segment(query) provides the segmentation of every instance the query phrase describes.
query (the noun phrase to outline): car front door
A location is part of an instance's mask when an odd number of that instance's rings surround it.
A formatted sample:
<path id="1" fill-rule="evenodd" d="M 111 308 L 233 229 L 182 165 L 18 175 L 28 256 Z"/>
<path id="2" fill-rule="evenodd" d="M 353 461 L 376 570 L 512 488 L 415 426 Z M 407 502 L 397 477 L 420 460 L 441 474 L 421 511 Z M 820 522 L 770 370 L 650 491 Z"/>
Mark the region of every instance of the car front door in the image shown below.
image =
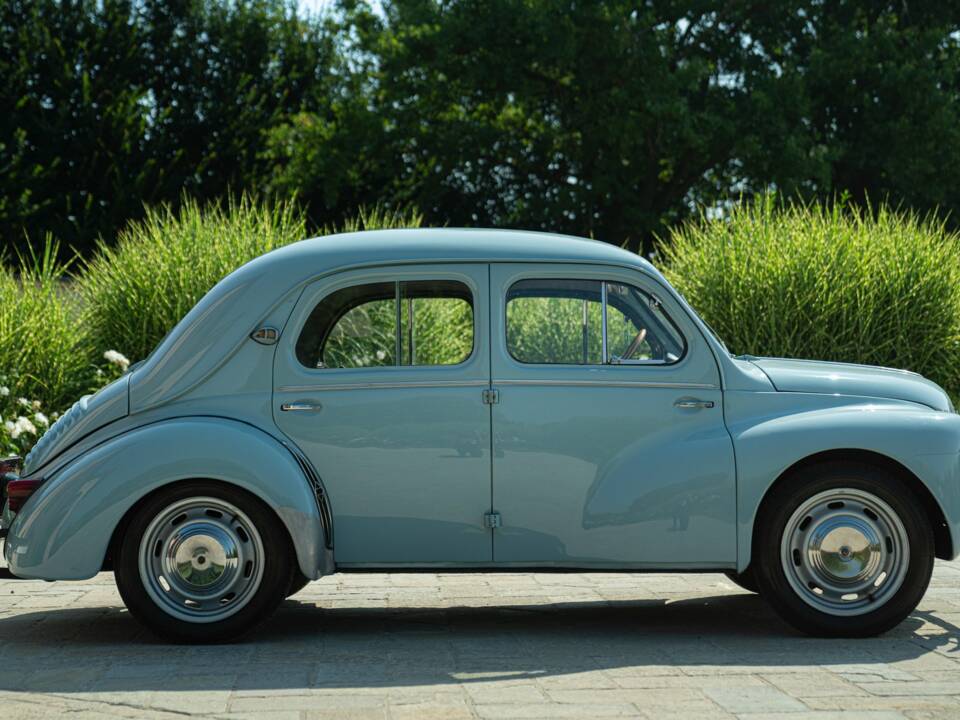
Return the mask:
<path id="1" fill-rule="evenodd" d="M 730 567 L 735 561 L 735 470 L 732 442 L 724 426 L 720 378 L 716 360 L 702 335 L 670 293 L 652 278 L 638 272 L 597 266 L 497 264 L 491 266 L 492 384 L 499 394 L 493 409 L 493 507 L 502 523 L 493 536 L 496 563 L 613 567 Z"/>
<path id="2" fill-rule="evenodd" d="M 348 271 L 319 280 L 305 289 L 281 337 L 275 360 L 273 411 L 277 425 L 310 459 L 324 483 L 333 515 L 335 560 L 340 566 L 448 563 L 490 563 L 492 556 L 491 532 L 483 523 L 491 505 L 490 408 L 483 401 L 489 382 L 488 265 L 456 264 Z"/>

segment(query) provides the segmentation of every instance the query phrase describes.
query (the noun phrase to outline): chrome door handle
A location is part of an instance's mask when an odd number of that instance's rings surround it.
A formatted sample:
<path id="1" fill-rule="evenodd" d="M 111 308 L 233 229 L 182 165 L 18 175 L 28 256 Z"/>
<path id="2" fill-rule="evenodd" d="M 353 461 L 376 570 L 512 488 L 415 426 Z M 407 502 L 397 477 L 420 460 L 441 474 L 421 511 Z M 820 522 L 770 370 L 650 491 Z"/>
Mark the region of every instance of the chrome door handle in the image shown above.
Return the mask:
<path id="1" fill-rule="evenodd" d="M 303 401 L 297 401 L 299 402 L 285 403 L 281 404 L 281 411 L 288 411 L 317 412 L 322 410 L 322 405 L 318 403 Z"/>
<path id="2" fill-rule="evenodd" d="M 706 401 L 693 398 L 681 398 L 674 402 L 674 407 L 684 409 L 704 409 L 713 408 L 715 404 L 713 401 Z"/>

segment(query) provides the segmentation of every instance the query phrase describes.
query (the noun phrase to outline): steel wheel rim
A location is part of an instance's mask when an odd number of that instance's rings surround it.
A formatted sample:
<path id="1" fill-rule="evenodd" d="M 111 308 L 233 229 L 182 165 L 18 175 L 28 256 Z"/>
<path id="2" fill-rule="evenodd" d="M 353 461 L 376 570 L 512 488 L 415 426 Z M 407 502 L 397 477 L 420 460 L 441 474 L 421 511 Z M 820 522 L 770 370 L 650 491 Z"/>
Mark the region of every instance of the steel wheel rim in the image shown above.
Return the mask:
<path id="1" fill-rule="evenodd" d="M 781 562 L 786 577 L 794 592 L 806 603 L 819 611 L 838 616 L 855 616 L 872 612 L 888 601 L 902 585 L 909 565 L 910 551 L 906 529 L 896 512 L 885 502 L 871 493 L 851 488 L 840 488 L 819 493 L 801 504 L 787 522 L 781 541 Z"/>
<path id="2" fill-rule="evenodd" d="M 195 497 L 177 501 L 165 509 L 152 520 L 143 535 L 139 549 L 139 569 L 141 580 L 149 596 L 166 613 L 178 619 L 193 623 L 217 622 L 233 615 L 247 605 L 261 584 L 263 574 L 264 550 L 259 532 L 247 515 L 231 503 L 212 497 Z"/>

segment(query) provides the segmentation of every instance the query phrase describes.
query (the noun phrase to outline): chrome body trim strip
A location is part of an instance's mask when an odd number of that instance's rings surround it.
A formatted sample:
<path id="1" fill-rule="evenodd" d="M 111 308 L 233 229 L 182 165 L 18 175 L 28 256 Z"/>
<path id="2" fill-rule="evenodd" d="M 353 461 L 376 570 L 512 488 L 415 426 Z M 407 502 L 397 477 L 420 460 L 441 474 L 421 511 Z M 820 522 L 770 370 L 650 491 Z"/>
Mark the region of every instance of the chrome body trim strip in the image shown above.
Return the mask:
<path id="1" fill-rule="evenodd" d="M 654 388 L 719 390 L 720 386 L 713 384 L 645 381 L 589 380 L 561 380 L 543 379 L 519 380 L 502 379 L 495 382 L 497 386 L 553 386 Z M 451 387 L 489 387 L 489 382 L 482 380 L 467 380 L 463 381 L 421 381 L 399 382 L 376 382 L 327 385 L 323 384 L 286 386 L 279 387 L 275 392 L 315 392 L 366 389 L 389 389 Z"/>
<path id="2" fill-rule="evenodd" d="M 275 392 L 315 392 L 366 389 L 391 389 L 449 387 L 489 387 L 489 380 L 465 380 L 463 381 L 420 381 L 398 382 L 370 382 L 362 383 L 326 384 L 320 383 L 309 385 L 301 385 L 281 386 Z"/>
<path id="3" fill-rule="evenodd" d="M 537 380 L 504 380 L 496 380 L 496 385 L 531 386 L 582 386 L 656 388 L 685 389 L 719 390 L 720 386 L 713 384 L 645 381 L 590 380 L 551 380 L 547 379 Z"/>

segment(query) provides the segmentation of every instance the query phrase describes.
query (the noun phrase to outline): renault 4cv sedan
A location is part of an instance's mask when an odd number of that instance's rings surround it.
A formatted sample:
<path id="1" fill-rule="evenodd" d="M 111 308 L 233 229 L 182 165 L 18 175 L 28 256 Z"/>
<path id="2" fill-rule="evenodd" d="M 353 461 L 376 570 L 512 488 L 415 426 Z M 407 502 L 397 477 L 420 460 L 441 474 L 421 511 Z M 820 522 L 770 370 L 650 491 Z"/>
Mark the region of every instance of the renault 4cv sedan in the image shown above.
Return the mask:
<path id="1" fill-rule="evenodd" d="M 733 356 L 651 263 L 601 242 L 538 233 L 442 229 L 369 232 L 311 239 L 268 253 L 228 275 L 197 304 L 144 362 L 59 418 L 4 486 L 5 559 L 14 577 L 77 581 L 111 569 L 130 612 L 162 636 L 184 641 L 222 641 L 248 630 L 309 581 L 338 571 L 470 569 L 489 571 L 527 569 L 722 572 L 765 597 L 786 620 L 808 633 L 836 636 L 870 636 L 895 626 L 915 608 L 928 585 L 935 557 L 954 558 L 960 546 L 960 419 L 944 391 L 915 373 L 857 365 Z"/>

